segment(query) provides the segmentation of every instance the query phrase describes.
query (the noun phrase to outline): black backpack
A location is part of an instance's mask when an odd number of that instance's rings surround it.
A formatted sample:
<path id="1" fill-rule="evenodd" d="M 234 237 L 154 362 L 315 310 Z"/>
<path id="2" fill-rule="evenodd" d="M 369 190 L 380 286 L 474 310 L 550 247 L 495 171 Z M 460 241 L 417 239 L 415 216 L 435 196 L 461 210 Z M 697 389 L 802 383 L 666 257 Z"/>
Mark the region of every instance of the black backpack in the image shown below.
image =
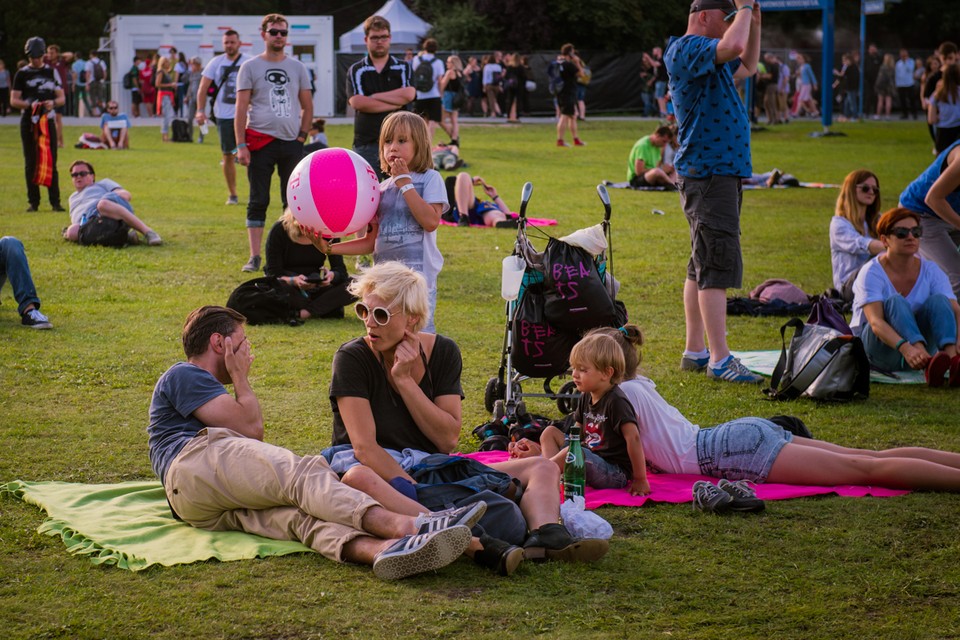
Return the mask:
<path id="1" fill-rule="evenodd" d="M 254 279 L 241 284 L 232 292 L 227 302 L 226 306 L 244 315 L 249 325 L 270 324 L 288 324 L 295 327 L 301 323 L 298 312 L 295 307 L 290 304 L 289 294 L 275 276 L 268 276 Z"/>
<path id="2" fill-rule="evenodd" d="M 421 57 L 419 67 L 414 71 L 413 84 L 415 89 L 420 92 L 430 92 L 434 87 L 434 79 L 433 60 L 428 61 Z"/>
<path id="3" fill-rule="evenodd" d="M 191 127 L 187 121 L 182 119 L 174 119 L 171 126 L 172 130 L 172 142 L 192 142 Z"/>
<path id="4" fill-rule="evenodd" d="M 606 326 L 621 327 L 626 319 L 625 309 L 612 298 L 605 284 L 605 280 L 609 275 L 601 272 L 597 262 L 585 249 L 567 243 L 555 238 L 550 238 L 543 256 L 545 269 L 544 286 L 544 316 L 554 327 L 582 332 L 597 327 Z"/>

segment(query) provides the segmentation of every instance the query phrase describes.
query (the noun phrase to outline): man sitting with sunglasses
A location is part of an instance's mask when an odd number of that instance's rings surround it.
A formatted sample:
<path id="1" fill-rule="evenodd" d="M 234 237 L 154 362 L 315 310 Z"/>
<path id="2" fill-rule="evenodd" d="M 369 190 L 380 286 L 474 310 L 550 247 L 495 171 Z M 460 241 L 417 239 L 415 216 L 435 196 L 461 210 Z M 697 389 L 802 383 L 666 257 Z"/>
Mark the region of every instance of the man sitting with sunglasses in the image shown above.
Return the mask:
<path id="1" fill-rule="evenodd" d="M 119 113 L 119 106 L 115 101 L 110 101 L 100 119 L 101 139 L 104 145 L 111 149 L 129 149 L 129 134 L 130 122 L 126 113 Z"/>
<path id="2" fill-rule="evenodd" d="M 352 445 L 356 460 L 410 499 L 416 496 L 415 483 L 409 472 L 390 453 L 404 451 L 449 454 L 457 447 L 461 433 L 462 359 L 456 343 L 441 335 L 421 332 L 429 309 L 426 283 L 422 275 L 397 262 L 386 261 L 367 269 L 351 283 L 349 291 L 360 299 L 355 308 L 364 325 L 365 335 L 341 345 L 334 357 L 329 392 L 334 417 L 333 445 Z M 484 537 L 472 542 L 475 561 L 509 575 L 521 556 L 585 562 L 597 560 L 608 551 L 606 540 L 574 538 L 559 521 L 559 468 L 544 458 L 526 458 L 488 465 L 517 479 L 524 489 L 519 506 L 530 532 L 525 541 L 522 555 L 517 547 Z"/>
<path id="3" fill-rule="evenodd" d="M 72 224 L 64 229 L 63 236 L 66 240 L 86 245 L 121 246 L 140 243 L 138 233 L 143 234 L 147 244 L 154 247 L 163 243 L 161 237 L 135 215 L 131 203 L 132 195 L 115 181 L 108 179 L 97 181 L 92 164 L 84 160 L 75 160 L 70 167 L 70 174 L 75 190 L 69 199 L 69 213 Z"/>
<path id="4" fill-rule="evenodd" d="M 866 263 L 860 271 L 853 285 L 854 299 L 851 327 L 861 338 L 871 363 L 888 371 L 924 369 L 927 382 L 932 387 L 942 386 L 948 373 L 950 387 L 960 387 L 960 356 L 956 345 L 960 328 L 960 306 L 945 273 L 934 262 L 918 257 L 922 233 L 920 215 L 905 208 L 895 208 L 883 214 L 876 225 L 877 233 L 886 250 Z"/>

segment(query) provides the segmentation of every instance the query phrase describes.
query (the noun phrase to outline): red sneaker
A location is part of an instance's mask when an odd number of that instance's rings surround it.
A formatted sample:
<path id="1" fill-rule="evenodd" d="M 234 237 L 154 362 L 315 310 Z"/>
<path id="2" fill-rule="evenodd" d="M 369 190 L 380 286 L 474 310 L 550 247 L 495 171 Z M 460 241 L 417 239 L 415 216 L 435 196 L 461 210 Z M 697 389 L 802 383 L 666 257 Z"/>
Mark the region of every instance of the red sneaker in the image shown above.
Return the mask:
<path id="1" fill-rule="evenodd" d="M 557 142 L 557 146 L 560 147 L 568 147 L 571 146 L 562 139 L 558 139 Z"/>
<path id="2" fill-rule="evenodd" d="M 951 387 L 960 387 L 960 355 L 955 355 L 950 361 L 949 378 L 948 385 Z"/>
<path id="3" fill-rule="evenodd" d="M 584 142 L 578 138 L 574 138 L 574 146 L 586 146 L 586 143 Z"/>
<path id="4" fill-rule="evenodd" d="M 950 356 L 941 351 L 936 353 L 930 360 L 925 371 L 925 376 L 927 384 L 931 387 L 940 387 L 944 385 L 945 381 L 945 376 L 950 369 L 952 362 Z"/>

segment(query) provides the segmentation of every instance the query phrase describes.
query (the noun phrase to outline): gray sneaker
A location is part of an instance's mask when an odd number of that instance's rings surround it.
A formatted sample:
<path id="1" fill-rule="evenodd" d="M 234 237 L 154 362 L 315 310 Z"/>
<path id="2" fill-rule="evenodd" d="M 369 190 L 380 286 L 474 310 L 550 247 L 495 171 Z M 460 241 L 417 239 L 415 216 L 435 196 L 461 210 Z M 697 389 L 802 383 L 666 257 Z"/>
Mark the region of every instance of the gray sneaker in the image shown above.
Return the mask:
<path id="1" fill-rule="evenodd" d="M 756 513 L 765 510 L 765 504 L 763 500 L 757 498 L 755 490 L 750 486 L 746 480 L 731 482 L 726 479 L 720 479 L 716 486 L 721 490 L 732 496 L 733 499 L 729 506 L 730 511 L 749 513 Z"/>
<path id="2" fill-rule="evenodd" d="M 709 355 L 703 358 L 694 358 L 687 356 L 682 356 L 680 367 L 682 371 L 702 372 L 706 369 L 709 363 Z"/>
<path id="3" fill-rule="evenodd" d="M 416 525 L 418 529 L 418 534 L 428 533 L 453 526 L 465 526 L 471 529 L 480 520 L 487 510 L 487 503 L 480 501 L 463 507 L 447 509 L 441 511 L 421 513 L 416 519 Z"/>
<path id="4" fill-rule="evenodd" d="M 145 239 L 148 246 L 158 246 L 162 244 L 162 240 L 160 236 L 155 231 L 151 230 L 145 234 Z"/>
<path id="5" fill-rule="evenodd" d="M 730 506 L 733 501 L 733 497 L 710 482 L 706 481 L 697 481 L 693 486 L 692 490 L 693 498 L 693 507 L 698 510 L 708 513 L 722 514 L 730 511 Z"/>
<path id="6" fill-rule="evenodd" d="M 251 256 L 247 262 L 242 268 L 242 272 L 256 272 L 260 271 L 262 261 L 261 256 L 257 255 L 255 256 Z"/>
<path id="7" fill-rule="evenodd" d="M 227 206 L 237 205 L 239 204 L 238 196 L 232 195 L 231 196 L 230 195 L 225 203 Z"/>
<path id="8" fill-rule="evenodd" d="M 381 551 L 374 557 L 373 572 L 379 578 L 385 580 L 396 580 L 420 573 L 440 569 L 454 562 L 468 548 L 471 538 L 470 530 L 465 526 L 459 525 L 429 533 L 402 537 L 388 548 Z"/>
<path id="9" fill-rule="evenodd" d="M 758 384 L 763 383 L 764 379 L 762 375 L 756 374 L 747 369 L 737 358 L 730 356 L 717 367 L 711 366 L 707 366 L 707 377 L 712 379 L 740 383 Z"/>

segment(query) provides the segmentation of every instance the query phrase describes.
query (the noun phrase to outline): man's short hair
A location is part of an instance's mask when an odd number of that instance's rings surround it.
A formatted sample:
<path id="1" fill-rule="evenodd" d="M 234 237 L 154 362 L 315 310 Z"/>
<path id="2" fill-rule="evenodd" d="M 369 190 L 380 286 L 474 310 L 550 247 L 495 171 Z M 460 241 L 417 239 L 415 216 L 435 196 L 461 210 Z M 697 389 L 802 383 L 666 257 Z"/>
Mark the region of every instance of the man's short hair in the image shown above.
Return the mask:
<path id="1" fill-rule="evenodd" d="M 98 50 L 96 49 L 91 49 L 88 54 L 91 57 L 99 57 L 98 54 Z"/>
<path id="2" fill-rule="evenodd" d="M 958 52 L 958 47 L 954 42 L 950 41 L 946 41 L 941 43 L 937 49 L 937 53 L 942 57 L 945 57 L 951 55 L 956 55 Z"/>
<path id="3" fill-rule="evenodd" d="M 426 38 L 423 43 L 423 50 L 431 54 L 435 54 L 438 49 L 438 44 L 436 39 L 432 38 Z"/>
<path id="4" fill-rule="evenodd" d="M 234 36 L 235 36 L 239 38 L 239 33 L 235 30 L 233 29 L 229 29 L 224 32 L 223 37 Z"/>
<path id="5" fill-rule="evenodd" d="M 73 162 L 69 167 L 69 173 L 73 171 L 74 167 L 81 165 L 85 166 L 90 173 L 95 175 L 95 171 L 92 165 L 87 161 L 82 159 L 78 159 Z"/>
<path id="6" fill-rule="evenodd" d="M 216 333 L 226 336 L 232 333 L 240 326 L 247 322 L 245 316 L 232 309 L 220 306 L 208 305 L 196 309 L 189 314 L 184 324 L 181 337 L 185 355 L 189 358 L 199 356 L 205 353 L 208 347 L 210 336 Z"/>
<path id="7" fill-rule="evenodd" d="M 261 32 L 267 31 L 269 25 L 275 23 L 280 23 L 289 24 L 288 20 L 284 15 L 276 13 L 268 14 L 263 18 L 261 28 Z"/>
<path id="8" fill-rule="evenodd" d="M 368 35 L 372 31 L 378 31 L 385 30 L 389 32 L 391 31 L 391 26 L 388 20 L 378 15 L 374 15 L 367 18 L 364 22 L 364 36 Z"/>
<path id="9" fill-rule="evenodd" d="M 51 44 L 47 46 L 47 50 L 52 50 L 57 53 L 61 52 L 59 45 L 55 44 Z"/>
<path id="10" fill-rule="evenodd" d="M 360 275 L 355 278 L 348 287 L 348 291 L 359 299 L 367 295 L 375 295 L 394 307 L 393 312 L 402 312 L 419 318 L 414 330 L 418 331 L 425 325 L 429 311 L 428 287 L 424 276 L 398 261 L 386 261 L 361 270 Z"/>
<path id="11" fill-rule="evenodd" d="M 672 140 L 674 136 L 674 130 L 670 126 L 666 125 L 662 125 L 655 130 L 655 134 L 660 137 L 665 138 L 668 140 Z"/>

